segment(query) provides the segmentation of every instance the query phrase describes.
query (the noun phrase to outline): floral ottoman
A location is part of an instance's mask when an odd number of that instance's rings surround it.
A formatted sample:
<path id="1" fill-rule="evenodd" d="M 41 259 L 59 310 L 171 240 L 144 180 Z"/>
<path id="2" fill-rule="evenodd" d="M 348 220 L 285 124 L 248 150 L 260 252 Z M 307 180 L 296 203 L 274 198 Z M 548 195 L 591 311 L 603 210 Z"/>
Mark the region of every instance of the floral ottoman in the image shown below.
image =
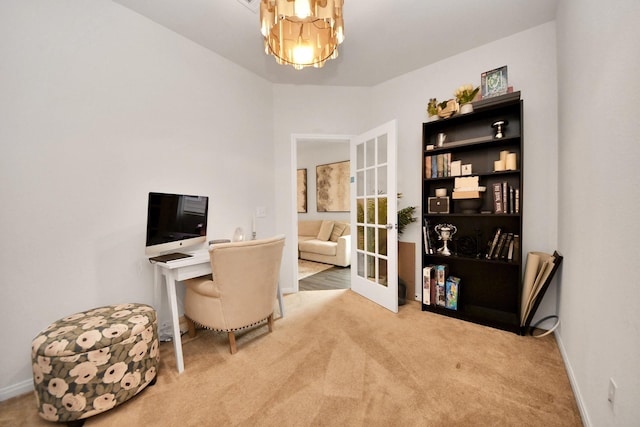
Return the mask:
<path id="1" fill-rule="evenodd" d="M 110 409 L 134 396 L 147 386 L 155 383 L 159 361 L 156 311 L 148 305 L 130 303 L 103 307 L 68 316 L 53 323 L 32 341 L 32 363 L 35 392 L 40 417 L 50 421 L 71 422 L 78 420 L 75 424 L 81 425 L 84 419 Z"/>

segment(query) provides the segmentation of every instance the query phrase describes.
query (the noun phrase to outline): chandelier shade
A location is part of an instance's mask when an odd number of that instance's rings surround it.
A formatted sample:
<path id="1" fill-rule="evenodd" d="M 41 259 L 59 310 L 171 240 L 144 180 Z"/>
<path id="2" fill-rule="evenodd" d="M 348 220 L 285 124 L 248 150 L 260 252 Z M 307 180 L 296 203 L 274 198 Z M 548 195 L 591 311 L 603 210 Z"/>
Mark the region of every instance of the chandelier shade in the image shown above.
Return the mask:
<path id="1" fill-rule="evenodd" d="M 343 0 L 261 0 L 260 10 L 261 30 L 264 39 L 265 53 L 273 55 L 278 63 L 291 65 L 298 70 L 310 66 L 321 68 L 328 59 L 335 59 L 338 55 L 338 46 L 344 39 L 344 25 L 342 13 L 343 5 Z"/>

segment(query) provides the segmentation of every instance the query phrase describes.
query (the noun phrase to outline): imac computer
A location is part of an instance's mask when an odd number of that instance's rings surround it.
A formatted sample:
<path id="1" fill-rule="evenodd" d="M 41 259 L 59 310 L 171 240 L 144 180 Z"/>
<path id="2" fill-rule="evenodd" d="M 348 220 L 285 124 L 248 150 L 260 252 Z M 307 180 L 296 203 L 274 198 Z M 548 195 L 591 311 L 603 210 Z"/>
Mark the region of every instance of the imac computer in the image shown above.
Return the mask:
<path id="1" fill-rule="evenodd" d="M 173 194 L 150 192 L 148 196 L 146 239 L 145 254 L 151 256 L 162 255 L 183 250 L 188 247 L 206 242 L 208 210 L 208 197 L 204 196 Z"/>

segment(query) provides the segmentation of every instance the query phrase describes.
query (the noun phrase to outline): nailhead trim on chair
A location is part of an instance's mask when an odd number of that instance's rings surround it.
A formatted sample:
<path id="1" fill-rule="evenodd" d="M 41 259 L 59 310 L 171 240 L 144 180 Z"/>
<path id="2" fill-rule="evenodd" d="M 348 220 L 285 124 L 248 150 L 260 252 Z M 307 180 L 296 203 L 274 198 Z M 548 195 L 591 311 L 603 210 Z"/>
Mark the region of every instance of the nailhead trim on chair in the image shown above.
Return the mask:
<path id="1" fill-rule="evenodd" d="M 237 331 L 253 327 L 254 326 L 258 325 L 268 320 L 268 315 L 267 317 L 260 320 L 249 325 L 238 328 L 224 329 L 212 328 L 204 325 L 190 318 L 193 323 L 198 326 L 205 329 L 210 330 L 221 332 L 230 332 Z"/>

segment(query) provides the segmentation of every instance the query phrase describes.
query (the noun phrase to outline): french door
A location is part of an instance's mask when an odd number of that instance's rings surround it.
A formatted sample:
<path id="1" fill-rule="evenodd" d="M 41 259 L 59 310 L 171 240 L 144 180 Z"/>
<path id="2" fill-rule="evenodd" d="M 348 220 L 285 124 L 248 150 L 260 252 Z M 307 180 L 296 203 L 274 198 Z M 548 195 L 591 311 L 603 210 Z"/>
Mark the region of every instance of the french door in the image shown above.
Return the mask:
<path id="1" fill-rule="evenodd" d="M 397 122 L 393 120 L 383 125 L 351 139 L 350 146 L 351 172 L 351 212 L 350 219 L 352 228 L 351 275 L 351 286 L 352 290 L 394 312 L 398 312 L 397 237 L 397 203 L 396 170 Z"/>

